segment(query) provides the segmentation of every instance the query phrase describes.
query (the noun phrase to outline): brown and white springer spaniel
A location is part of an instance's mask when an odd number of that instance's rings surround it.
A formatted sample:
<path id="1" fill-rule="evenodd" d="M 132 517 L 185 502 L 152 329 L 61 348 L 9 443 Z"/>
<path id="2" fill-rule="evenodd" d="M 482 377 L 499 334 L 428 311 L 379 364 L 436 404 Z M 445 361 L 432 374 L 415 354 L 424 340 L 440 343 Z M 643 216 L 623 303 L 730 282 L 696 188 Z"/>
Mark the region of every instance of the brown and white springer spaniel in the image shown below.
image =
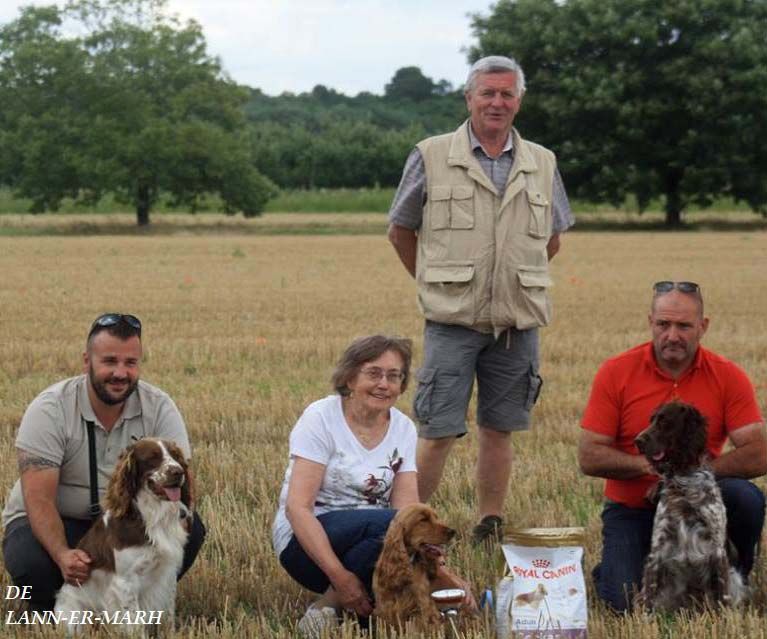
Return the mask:
<path id="1" fill-rule="evenodd" d="M 745 598 L 746 590 L 739 572 L 730 565 L 727 554 L 727 524 L 726 511 L 712 470 L 705 464 L 706 448 L 706 419 L 693 405 L 676 401 L 660 406 L 652 416 L 650 426 L 636 437 L 635 444 L 661 477 L 660 496 L 654 519 L 650 552 L 645 563 L 642 587 L 635 600 L 635 605 L 652 610 L 670 612 L 683 608 L 697 608 L 721 605 L 737 605 Z"/>
<path id="2" fill-rule="evenodd" d="M 182 564 L 183 551 L 191 525 L 191 488 L 186 461 L 179 447 L 166 440 L 144 438 L 129 446 L 122 454 L 109 484 L 104 502 L 104 512 L 77 545 L 91 557 L 91 571 L 89 579 L 80 586 L 65 584 L 57 595 L 55 611 L 72 635 L 83 629 L 83 625 L 70 623 L 71 612 L 76 611 L 74 619 L 83 619 L 83 611 L 91 611 L 100 623 L 121 618 L 120 628 L 127 632 L 143 633 L 141 625 L 125 624 L 124 614 L 130 618 L 170 625 L 173 621 L 177 575 Z"/>

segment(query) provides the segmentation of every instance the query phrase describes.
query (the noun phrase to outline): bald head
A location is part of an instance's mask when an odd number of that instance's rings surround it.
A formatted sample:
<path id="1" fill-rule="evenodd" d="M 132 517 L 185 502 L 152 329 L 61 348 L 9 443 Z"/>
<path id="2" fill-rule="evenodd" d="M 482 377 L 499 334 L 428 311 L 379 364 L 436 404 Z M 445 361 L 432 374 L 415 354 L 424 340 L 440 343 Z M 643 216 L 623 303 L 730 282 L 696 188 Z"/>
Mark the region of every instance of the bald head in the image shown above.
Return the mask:
<path id="1" fill-rule="evenodd" d="M 658 301 L 665 297 L 669 297 L 676 300 L 681 297 L 688 298 L 694 302 L 698 316 L 702 319 L 704 316 L 704 303 L 700 290 L 694 293 L 686 293 L 676 290 L 666 292 L 654 293 L 651 303 L 651 314 L 655 313 L 657 307 Z"/>

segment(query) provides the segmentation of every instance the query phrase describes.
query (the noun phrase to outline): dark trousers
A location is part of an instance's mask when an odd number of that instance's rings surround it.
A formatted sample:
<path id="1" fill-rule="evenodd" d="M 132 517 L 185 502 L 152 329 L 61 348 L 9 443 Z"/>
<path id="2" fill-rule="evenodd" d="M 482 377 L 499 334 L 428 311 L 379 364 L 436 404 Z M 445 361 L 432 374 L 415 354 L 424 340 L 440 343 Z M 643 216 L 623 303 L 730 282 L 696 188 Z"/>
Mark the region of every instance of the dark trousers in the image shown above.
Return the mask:
<path id="1" fill-rule="evenodd" d="M 618 612 L 630 611 L 634 594 L 640 589 L 645 561 L 650 549 L 654 515 L 654 509 L 635 509 L 611 502 L 606 504 L 602 512 L 603 530 L 603 546 L 602 561 L 594 569 L 593 573 L 597 594 L 612 608 Z M 745 579 L 752 569 L 765 517 L 765 497 L 757 487 L 747 480 L 735 478 L 721 478 L 718 483 L 727 512 L 727 530 L 729 539 L 735 547 L 738 555 L 734 565 Z"/>
<path id="2" fill-rule="evenodd" d="M 34 535 L 27 518 L 21 518 L 11 522 L 6 529 L 3 541 L 3 555 L 6 568 L 16 586 L 31 586 L 29 605 L 29 609 L 41 612 L 54 609 L 56 594 L 63 584 L 63 578 L 58 566 L 53 560 Z M 184 550 L 183 562 L 179 578 L 191 567 L 199 552 L 206 534 L 206 530 L 197 513 L 194 513 L 191 531 Z M 69 548 L 74 548 L 91 526 L 91 521 L 67 518 L 62 518 Z"/>
<path id="3" fill-rule="evenodd" d="M 368 592 L 372 594 L 372 580 L 375 564 L 381 551 L 385 534 L 396 511 L 388 509 L 359 509 L 335 511 L 318 516 L 318 520 L 326 532 L 333 550 L 345 568 L 356 575 L 364 584 Z M 324 593 L 330 585 L 328 578 L 304 551 L 294 536 L 279 557 L 281 563 L 291 577 L 304 587 L 316 593 Z"/>

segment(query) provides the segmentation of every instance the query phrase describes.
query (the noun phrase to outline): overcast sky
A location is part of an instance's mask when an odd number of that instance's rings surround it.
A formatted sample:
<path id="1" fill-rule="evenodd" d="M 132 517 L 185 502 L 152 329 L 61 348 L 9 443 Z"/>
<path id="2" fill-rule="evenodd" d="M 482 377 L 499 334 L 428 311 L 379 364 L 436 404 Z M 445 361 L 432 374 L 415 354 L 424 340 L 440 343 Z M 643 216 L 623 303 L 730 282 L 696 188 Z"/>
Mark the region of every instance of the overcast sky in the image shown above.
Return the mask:
<path id="1" fill-rule="evenodd" d="M 220 57 L 224 68 L 234 80 L 273 95 L 286 91 L 297 93 L 309 91 L 319 83 L 351 96 L 363 91 L 380 94 L 397 69 L 404 66 L 416 66 L 435 81 L 446 79 L 456 87 L 462 85 L 468 70 L 465 49 L 476 42 L 471 35 L 469 12 L 488 14 L 491 0 L 169 0 L 170 9 L 184 18 L 193 18 L 201 24 L 211 53 Z M 0 22 L 4 23 L 17 17 L 19 7 L 28 4 L 53 4 L 55 0 L 0 0 Z"/>

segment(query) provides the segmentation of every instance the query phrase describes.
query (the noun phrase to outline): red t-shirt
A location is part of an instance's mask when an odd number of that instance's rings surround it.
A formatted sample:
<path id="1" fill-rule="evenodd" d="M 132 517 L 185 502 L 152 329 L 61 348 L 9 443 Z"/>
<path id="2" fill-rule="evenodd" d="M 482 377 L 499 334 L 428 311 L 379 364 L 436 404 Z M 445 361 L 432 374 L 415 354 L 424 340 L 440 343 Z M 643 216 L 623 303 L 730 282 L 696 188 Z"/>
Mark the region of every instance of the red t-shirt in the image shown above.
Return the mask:
<path id="1" fill-rule="evenodd" d="M 618 450 L 633 454 L 639 454 L 633 439 L 649 425 L 650 416 L 659 405 L 677 399 L 693 405 L 706 417 L 708 425 L 707 446 L 712 457 L 719 457 L 729 433 L 740 427 L 762 421 L 752 384 L 744 371 L 732 362 L 700 346 L 693 363 L 680 379 L 674 380 L 657 366 L 651 341 L 647 342 L 607 360 L 597 372 L 582 420 L 582 428 L 615 438 L 614 445 Z M 658 479 L 653 474 L 628 480 L 606 479 L 605 497 L 630 507 L 649 507 L 644 498 L 648 490 Z"/>

